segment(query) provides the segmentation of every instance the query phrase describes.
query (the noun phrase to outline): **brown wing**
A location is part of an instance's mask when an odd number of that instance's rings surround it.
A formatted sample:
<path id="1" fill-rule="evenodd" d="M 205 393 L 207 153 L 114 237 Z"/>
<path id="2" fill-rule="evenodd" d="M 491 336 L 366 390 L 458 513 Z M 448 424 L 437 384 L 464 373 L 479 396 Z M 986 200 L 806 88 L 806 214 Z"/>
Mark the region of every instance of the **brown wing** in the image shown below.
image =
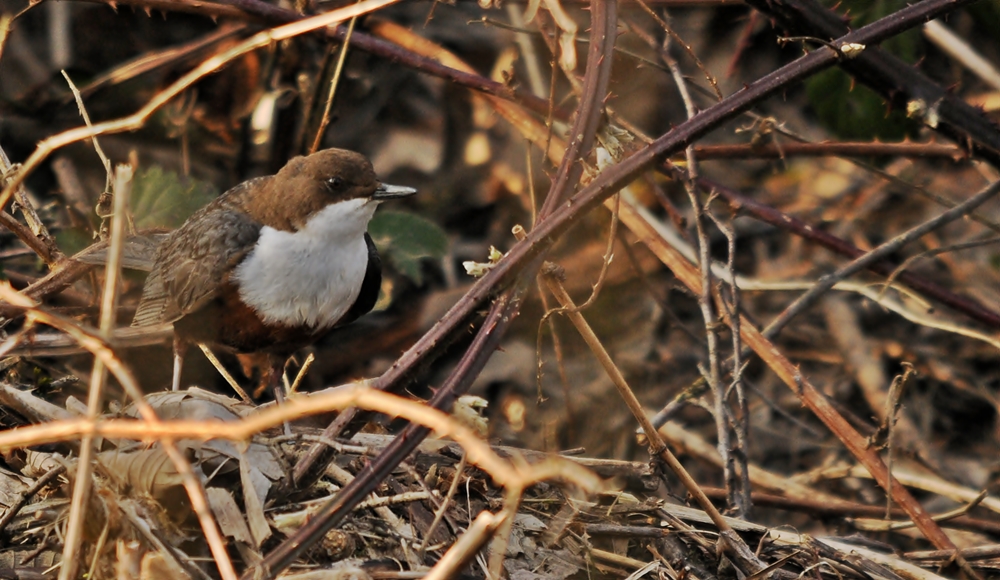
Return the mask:
<path id="1" fill-rule="evenodd" d="M 246 214 L 237 210 L 232 202 L 253 183 L 247 182 L 228 192 L 195 214 L 161 244 L 157 250 L 153 268 L 145 284 L 132 326 L 145 326 L 173 322 L 201 308 L 217 295 L 232 269 L 239 263 L 252 248 L 259 236 L 261 225 L 255 222 Z"/>

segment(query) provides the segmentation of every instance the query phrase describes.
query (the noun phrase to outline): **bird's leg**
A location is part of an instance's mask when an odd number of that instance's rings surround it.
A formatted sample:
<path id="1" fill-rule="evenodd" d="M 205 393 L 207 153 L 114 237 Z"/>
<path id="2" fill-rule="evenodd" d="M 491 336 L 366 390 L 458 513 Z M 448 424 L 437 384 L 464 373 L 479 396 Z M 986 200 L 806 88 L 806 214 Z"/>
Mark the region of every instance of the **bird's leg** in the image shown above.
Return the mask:
<path id="1" fill-rule="evenodd" d="M 267 356 L 268 362 L 268 380 L 270 388 L 273 394 L 277 405 L 282 405 L 286 399 L 283 381 L 284 368 L 287 358 L 280 355 L 271 353 Z M 287 436 L 293 435 L 289 424 L 287 421 L 283 423 L 284 433 Z"/>
<path id="2" fill-rule="evenodd" d="M 180 390 L 181 375 L 183 366 L 184 357 L 190 344 L 185 340 L 181 338 L 175 333 L 173 344 L 173 366 L 172 391 L 176 391 Z"/>
<path id="3" fill-rule="evenodd" d="M 268 384 L 277 404 L 283 403 L 285 399 L 285 393 L 283 379 L 284 369 L 286 358 L 280 355 L 274 354 L 269 354 L 267 359 Z"/>

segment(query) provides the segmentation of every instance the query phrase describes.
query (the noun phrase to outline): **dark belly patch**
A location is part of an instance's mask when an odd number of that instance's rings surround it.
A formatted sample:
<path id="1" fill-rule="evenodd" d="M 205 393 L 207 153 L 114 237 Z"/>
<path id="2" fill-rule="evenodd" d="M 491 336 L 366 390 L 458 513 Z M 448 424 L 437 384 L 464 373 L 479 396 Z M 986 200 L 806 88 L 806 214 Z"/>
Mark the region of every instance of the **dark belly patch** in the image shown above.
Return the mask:
<path id="1" fill-rule="evenodd" d="M 264 351 L 289 354 L 314 341 L 327 332 L 329 328 L 320 329 L 273 324 L 265 325 L 257 313 L 240 299 L 237 290 L 233 285 L 225 283 L 219 296 L 203 308 L 186 316 L 174 323 L 175 331 L 189 341 L 210 343 L 240 353 Z"/>

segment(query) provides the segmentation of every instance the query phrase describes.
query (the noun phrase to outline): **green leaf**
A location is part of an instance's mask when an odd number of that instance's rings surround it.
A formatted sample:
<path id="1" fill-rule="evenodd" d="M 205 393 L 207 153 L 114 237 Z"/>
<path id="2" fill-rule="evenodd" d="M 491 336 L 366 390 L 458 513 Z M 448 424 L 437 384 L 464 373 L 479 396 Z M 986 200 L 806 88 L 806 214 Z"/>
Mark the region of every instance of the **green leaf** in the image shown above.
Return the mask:
<path id="1" fill-rule="evenodd" d="M 905 111 L 899 110 L 888 111 L 888 107 L 882 97 L 866 87 L 856 83 L 845 73 L 838 69 L 830 69 L 813 76 L 806 84 L 807 94 L 812 107 L 823 124 L 841 139 L 850 140 L 869 140 L 875 138 L 884 141 L 898 141 L 909 135 L 915 135 L 920 126 L 918 122 L 906 117 Z"/>
<path id="2" fill-rule="evenodd" d="M 84 228 L 67 228 L 56 231 L 54 235 L 56 240 L 57 245 L 62 251 L 68 255 L 73 255 L 87 247 L 94 242 L 92 236 L 85 232 Z"/>
<path id="3" fill-rule="evenodd" d="M 910 4 L 909 0 L 825 0 L 824 4 L 839 13 L 847 15 L 850 19 L 850 25 L 853 30 L 885 17 L 904 8 Z M 912 64 L 917 60 L 920 47 L 922 43 L 922 37 L 919 29 L 911 29 L 895 35 L 879 44 L 880 48 L 895 55 L 905 61 Z"/>
<path id="4" fill-rule="evenodd" d="M 425 258 L 441 259 L 447 253 L 448 241 L 446 234 L 438 225 L 416 214 L 398 211 L 378 211 L 368 226 L 369 232 L 381 256 L 388 260 L 398 271 L 412 280 L 419 286 L 423 281 L 420 261 Z"/>
<path id="5" fill-rule="evenodd" d="M 210 183 L 180 176 L 172 171 L 166 171 L 158 165 L 140 169 L 134 180 L 131 206 L 137 229 L 160 227 L 172 229 L 178 227 L 195 211 L 219 196 L 217 189 Z"/>

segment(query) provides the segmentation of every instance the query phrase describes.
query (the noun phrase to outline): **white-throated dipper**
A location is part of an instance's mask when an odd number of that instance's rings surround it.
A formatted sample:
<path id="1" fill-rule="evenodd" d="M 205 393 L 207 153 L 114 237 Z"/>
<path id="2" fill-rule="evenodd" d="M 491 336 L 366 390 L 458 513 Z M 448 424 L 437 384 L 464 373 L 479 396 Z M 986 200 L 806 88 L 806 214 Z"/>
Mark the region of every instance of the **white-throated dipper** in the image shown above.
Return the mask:
<path id="1" fill-rule="evenodd" d="M 381 284 L 381 261 L 366 228 L 380 202 L 414 194 L 416 189 L 380 183 L 369 160 L 361 154 L 341 149 L 329 149 L 290 160 L 276 175 L 251 179 L 236 186 L 194 214 L 159 245 L 132 326 L 174 323 L 174 368 L 172 389 L 179 390 L 183 356 L 189 343 L 205 343 L 239 353 L 268 353 L 271 384 L 280 398 L 278 386 L 284 361 L 291 353 L 313 342 L 333 328 L 350 322 L 373 309 Z"/>

